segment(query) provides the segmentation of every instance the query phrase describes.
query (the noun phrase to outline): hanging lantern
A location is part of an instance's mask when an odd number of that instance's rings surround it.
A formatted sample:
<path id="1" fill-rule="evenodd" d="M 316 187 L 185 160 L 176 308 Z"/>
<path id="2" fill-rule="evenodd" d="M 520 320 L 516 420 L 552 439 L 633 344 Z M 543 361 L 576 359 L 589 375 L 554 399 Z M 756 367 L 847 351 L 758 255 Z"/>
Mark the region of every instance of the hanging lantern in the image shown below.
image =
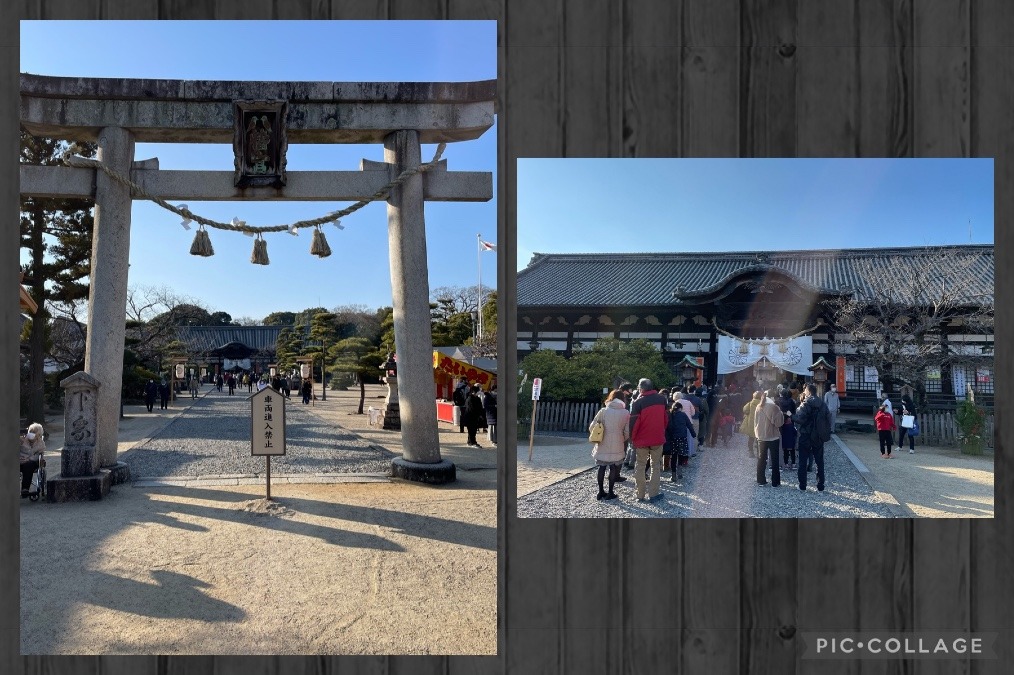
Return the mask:
<path id="1" fill-rule="evenodd" d="M 331 255 L 332 253 L 331 249 L 327 242 L 324 234 L 319 225 L 315 227 L 312 239 L 310 253 L 321 258 L 325 258 Z"/>
<path id="2" fill-rule="evenodd" d="M 255 240 L 253 250 L 251 257 L 251 263 L 262 265 L 269 265 L 269 260 L 266 248 L 266 242 L 260 233 L 257 233 L 257 237 Z"/>
<path id="3" fill-rule="evenodd" d="M 310 374 L 310 366 L 305 363 L 300 363 L 300 376 L 304 379 L 309 378 Z"/>
<path id="4" fill-rule="evenodd" d="M 203 223 L 196 234 L 190 250 L 191 255 L 206 257 L 214 255 L 214 251 L 208 234 Z"/>

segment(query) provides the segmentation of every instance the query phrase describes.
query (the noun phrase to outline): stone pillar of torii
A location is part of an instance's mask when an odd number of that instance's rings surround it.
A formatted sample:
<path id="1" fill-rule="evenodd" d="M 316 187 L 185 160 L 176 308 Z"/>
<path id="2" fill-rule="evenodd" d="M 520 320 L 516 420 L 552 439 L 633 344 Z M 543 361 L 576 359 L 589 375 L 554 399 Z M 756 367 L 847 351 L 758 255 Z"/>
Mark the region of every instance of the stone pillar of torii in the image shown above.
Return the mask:
<path id="1" fill-rule="evenodd" d="M 197 201 L 357 201 L 371 198 L 401 172 L 421 164 L 421 143 L 450 143 L 476 139 L 494 124 L 495 81 L 452 83 L 208 82 L 51 77 L 21 74 L 20 121 L 22 128 L 37 136 L 98 143 L 97 161 L 139 186 L 147 196 L 168 200 Z M 389 248 L 400 395 L 403 456 L 393 461 L 393 475 L 436 484 L 455 480 L 455 465 L 441 458 L 434 393 L 424 210 L 425 201 L 489 201 L 492 197 L 492 172 L 449 172 L 443 160 L 432 170 L 412 176 L 387 194 Z M 98 387 L 96 441 L 101 467 L 112 472 L 114 484 L 130 477 L 117 455 L 132 200 L 141 196 L 97 168 L 21 165 L 21 195 L 95 198 L 95 208 L 85 371 L 105 386 Z M 136 142 L 232 143 L 237 153 L 234 171 L 159 171 L 157 160 L 133 161 Z M 284 153 L 288 143 L 384 143 L 384 163 L 363 161 L 359 171 L 286 171 Z M 261 150 L 254 173 L 244 173 L 251 156 L 244 144 L 250 128 L 272 138 L 273 163 Z"/>

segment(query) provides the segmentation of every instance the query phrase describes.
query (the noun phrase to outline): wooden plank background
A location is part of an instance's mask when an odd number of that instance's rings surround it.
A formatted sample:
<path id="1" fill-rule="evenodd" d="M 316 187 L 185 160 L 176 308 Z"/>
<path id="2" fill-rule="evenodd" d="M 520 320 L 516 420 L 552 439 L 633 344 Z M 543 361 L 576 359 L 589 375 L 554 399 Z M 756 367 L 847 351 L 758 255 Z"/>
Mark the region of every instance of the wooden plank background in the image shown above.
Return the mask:
<path id="1" fill-rule="evenodd" d="M 394 675 L 402 673 L 780 673 L 1006 673 L 1014 661 L 1014 537 L 1013 470 L 1003 451 L 1010 436 L 1010 329 L 1010 311 L 997 316 L 996 519 L 985 521 L 563 521 L 514 518 L 514 390 L 509 375 L 515 372 L 515 182 L 517 157 L 816 156 L 995 157 L 996 222 L 1007 223 L 1014 210 L 1014 4 L 1003 0 L 823 0 L 244 0 L 210 3 L 193 0 L 8 0 L 0 10 L 2 156 L 16 156 L 18 19 L 498 19 L 499 58 L 499 260 L 502 435 L 503 462 L 499 471 L 499 655 L 495 657 L 19 657 L 18 652 L 18 500 L 12 489 L 0 495 L 0 607 L 0 672 L 33 675 L 282 675 Z M 919 668 L 897 662 L 800 662 L 800 631 L 824 628 L 906 629 L 943 628 L 999 631 L 998 661 L 920 663 Z M 14 233 L 17 173 L 11 160 L 0 168 L 0 194 L 8 212 L 0 284 L 13 289 L 16 273 Z M 4 381 L 15 381 L 17 310 L 11 292 L 0 303 Z M 998 305 L 1011 306 L 1010 238 L 1003 226 L 996 230 Z M 14 438 L 16 397 L 12 387 L 2 388 L 2 437 Z"/>

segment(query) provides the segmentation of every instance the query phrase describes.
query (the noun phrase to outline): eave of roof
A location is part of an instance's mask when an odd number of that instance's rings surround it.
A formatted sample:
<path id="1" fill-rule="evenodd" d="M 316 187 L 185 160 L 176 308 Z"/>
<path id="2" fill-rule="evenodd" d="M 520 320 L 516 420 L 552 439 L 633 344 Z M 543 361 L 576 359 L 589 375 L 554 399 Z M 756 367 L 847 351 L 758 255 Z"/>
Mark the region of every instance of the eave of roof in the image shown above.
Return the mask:
<path id="1" fill-rule="evenodd" d="M 886 264 L 895 265 L 900 273 L 918 257 L 931 255 L 943 249 L 978 256 L 975 269 L 978 292 L 989 294 L 991 303 L 994 278 L 994 245 L 989 244 L 934 247 L 907 247 L 819 250 L 711 252 L 552 254 L 535 253 L 528 266 L 517 274 L 518 307 L 576 306 L 595 307 L 622 306 L 667 306 L 673 304 L 673 290 L 682 285 L 687 301 L 714 291 L 740 275 L 776 270 L 797 281 L 802 288 L 830 294 L 850 289 L 862 292 L 868 285 L 858 272 L 854 260 L 880 257 Z"/>

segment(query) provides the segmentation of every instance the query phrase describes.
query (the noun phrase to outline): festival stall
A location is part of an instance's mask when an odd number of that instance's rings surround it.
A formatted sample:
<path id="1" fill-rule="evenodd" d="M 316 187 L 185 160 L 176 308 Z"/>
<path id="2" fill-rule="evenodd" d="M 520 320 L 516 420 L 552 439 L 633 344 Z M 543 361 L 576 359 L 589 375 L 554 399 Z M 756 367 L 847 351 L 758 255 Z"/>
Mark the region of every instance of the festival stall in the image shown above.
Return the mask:
<path id="1" fill-rule="evenodd" d="M 496 360 L 488 358 L 474 356 L 468 346 L 460 347 L 436 347 L 433 353 L 433 365 L 438 421 L 453 423 L 453 403 L 451 399 L 454 388 L 460 377 L 464 376 L 470 384 L 477 384 L 487 392 L 496 380 Z"/>

